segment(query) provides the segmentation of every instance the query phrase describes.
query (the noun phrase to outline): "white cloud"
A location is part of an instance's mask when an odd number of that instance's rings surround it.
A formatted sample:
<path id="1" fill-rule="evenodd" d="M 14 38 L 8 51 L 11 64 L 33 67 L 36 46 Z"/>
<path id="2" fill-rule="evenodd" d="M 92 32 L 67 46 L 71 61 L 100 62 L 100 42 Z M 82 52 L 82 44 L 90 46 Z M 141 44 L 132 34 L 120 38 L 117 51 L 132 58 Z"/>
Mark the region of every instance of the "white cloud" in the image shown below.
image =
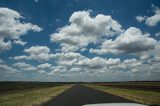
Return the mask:
<path id="1" fill-rule="evenodd" d="M 107 65 L 116 65 L 120 63 L 122 61 L 118 58 L 114 59 L 113 58 L 109 58 L 107 62 L 106 61 Z"/>
<path id="2" fill-rule="evenodd" d="M 9 50 L 12 46 L 11 41 L 4 42 L 4 38 L 1 38 L 0 36 L 0 51 L 7 50 Z"/>
<path id="3" fill-rule="evenodd" d="M 44 61 L 48 61 L 51 57 L 52 59 L 52 55 L 54 55 L 50 53 L 50 49 L 46 46 L 32 46 L 32 47 L 24 49 L 24 52 L 29 54 L 27 55 L 23 55 L 19 56 L 11 57 L 11 59 L 18 60 L 35 60 L 40 62 Z"/>
<path id="4" fill-rule="evenodd" d="M 158 69 L 156 70 L 160 69 L 157 67 L 159 65 L 154 65 L 155 67 L 151 67 L 151 65 L 146 65 L 149 63 L 144 62 L 140 59 L 141 60 L 134 59 L 136 58 L 128 59 L 122 61 L 118 58 L 112 59 L 114 58 L 108 58 L 110 59 L 99 57 L 88 58 L 78 53 L 70 52 L 72 53 L 57 53 L 52 55 L 53 57 L 51 58 L 55 60 L 53 61 L 57 64 L 50 67 L 50 65 L 47 70 L 51 70 L 47 72 L 43 70 L 42 72 L 45 72 L 45 74 L 53 78 L 56 78 L 54 77 L 61 79 L 61 81 L 66 81 L 72 80 L 69 78 L 73 78 L 77 81 L 84 79 L 84 81 L 104 81 L 108 80 L 115 81 L 123 81 L 127 79 L 128 80 L 145 80 L 150 78 L 154 80 L 159 78 L 156 76 L 159 72 L 160 71 L 155 71 L 150 69 Z M 146 67 L 148 69 L 143 69 L 142 67 Z M 63 77 L 63 79 L 60 78 Z"/>
<path id="5" fill-rule="evenodd" d="M 61 65 L 63 66 L 67 65 L 65 66 L 70 66 L 79 60 L 83 59 L 86 57 L 84 56 L 79 53 L 71 52 L 67 52 L 69 53 L 60 53 L 52 54 L 52 59 L 54 59 L 57 64 L 61 66 Z"/>
<path id="6" fill-rule="evenodd" d="M 12 76 L 12 72 L 19 70 L 28 78 L 25 78 L 31 80 L 35 79 L 40 80 L 45 78 L 48 79 L 50 78 L 50 81 L 112 81 L 136 80 L 153 79 L 159 79 L 160 69 L 160 57 L 159 59 L 160 49 L 159 42 L 152 38 L 151 38 L 149 34 L 143 33 L 140 29 L 133 27 L 128 28 L 126 31 L 122 30 L 121 25 L 117 21 L 113 20 L 110 16 L 102 15 L 100 14 L 94 17 L 90 17 L 90 12 L 83 11 L 79 11 L 72 14 L 69 21 L 70 25 L 65 26 L 57 30 L 57 32 L 51 35 L 51 40 L 54 42 L 59 42 L 62 48 L 60 49 L 65 52 L 63 52 L 52 54 L 50 49 L 46 46 L 33 46 L 24 49 L 25 55 L 17 56 L 10 58 L 16 60 L 35 60 L 43 63 L 37 64 L 39 65 L 33 64 L 24 63 L 29 61 L 18 62 L 13 64 L 13 68 L 6 65 L 1 65 L 3 62 L 0 61 L 0 77 L 2 78 L 6 70 L 6 76 L 8 73 L 8 78 Z M 77 52 L 72 52 L 79 50 L 83 51 L 89 43 L 97 43 L 102 45 L 98 48 L 89 49 L 91 53 L 92 52 L 100 54 L 113 53 L 115 54 L 124 53 L 128 54 L 133 53 L 141 56 L 140 59 L 134 57 L 130 59 L 123 60 L 119 58 L 107 58 L 95 56 L 87 57 Z M 8 45 L 12 46 L 12 41 L 16 41 L 21 40 L 19 36 L 17 39 L 12 39 Z M 30 30 L 37 30 L 36 25 Z M 27 75 L 34 75 L 34 79 L 33 77 Z M 45 62 L 49 60 L 49 63 Z M 119 34 L 120 36 L 115 37 Z M 113 39 L 108 39 L 111 37 Z M 32 77 L 33 79 L 29 79 Z"/>
<path id="7" fill-rule="evenodd" d="M 58 63 L 56 66 L 53 66 L 52 71 L 51 71 L 47 74 L 50 76 L 58 76 L 58 78 L 63 77 L 62 81 L 69 81 L 74 79 L 74 81 L 84 80 L 85 81 L 115 81 L 134 80 L 145 80 L 150 79 L 155 80 L 159 79 L 158 74 L 160 73 L 158 65 L 155 65 L 154 63 L 154 68 L 152 65 L 145 63 L 141 62 L 141 60 L 138 60 L 134 58 L 130 59 L 127 59 L 122 61 L 118 58 L 115 59 L 111 58 L 108 59 L 99 57 L 90 58 L 84 57 L 85 58 L 77 59 L 75 58 L 67 61 L 60 59 L 62 60 L 56 60 L 57 64 Z M 156 69 L 157 71 L 154 70 Z"/>
<path id="8" fill-rule="evenodd" d="M 23 62 L 18 62 L 12 65 L 14 66 L 21 69 L 23 71 L 37 71 L 37 68 L 36 67 L 31 65 L 32 64 L 28 64 Z"/>
<path id="9" fill-rule="evenodd" d="M 12 68 L 4 64 L 0 64 L 0 67 L 1 71 L 7 70 L 8 71 L 17 71 Z"/>
<path id="10" fill-rule="evenodd" d="M 86 56 L 84 56 L 79 53 L 72 52 L 64 53 L 58 53 L 52 54 L 50 53 L 50 49 L 46 46 L 32 46 L 32 47 L 24 49 L 24 52 L 28 53 L 30 55 L 24 55 L 12 57 L 9 59 L 20 60 L 30 60 L 43 61 L 47 61 L 51 59 L 58 60 L 66 60 L 68 62 L 67 60 L 77 59 L 81 59 L 85 57 Z"/>
<path id="11" fill-rule="evenodd" d="M 48 63 L 43 63 L 45 64 L 41 64 L 37 66 L 37 68 L 42 69 L 51 68 L 52 65 Z"/>
<path id="12" fill-rule="evenodd" d="M 103 40 L 102 37 L 107 37 L 116 35 L 118 33 L 122 32 L 121 26 L 116 20 L 112 19 L 112 17 L 108 15 L 106 15 L 98 14 L 97 16 L 93 17 L 90 16 L 90 11 L 77 11 L 79 12 L 74 12 L 71 16 L 69 20 L 70 24 L 58 29 L 57 32 L 54 33 L 49 36 L 52 38 L 50 38 L 52 42 L 59 42 L 62 48 L 61 49 L 61 50 L 66 52 L 71 51 L 83 50 L 89 43 L 97 43 L 102 40 Z"/>
<path id="13" fill-rule="evenodd" d="M 21 55 L 23 56 L 17 56 L 13 57 L 14 60 L 23 60 L 27 59 L 27 56 L 25 55 Z M 12 57 L 10 58 L 12 59 Z"/>
<path id="14" fill-rule="evenodd" d="M 74 62 L 74 64 L 81 67 L 82 69 L 86 67 L 89 68 L 98 69 L 96 68 L 101 68 L 105 67 L 106 63 L 107 60 L 99 57 L 95 57 L 90 59 L 89 58 L 85 58 L 81 60 L 77 61 L 79 62 Z"/>
<path id="15" fill-rule="evenodd" d="M 8 80 L 13 77 L 14 77 L 14 80 L 16 77 L 20 77 L 18 75 L 18 73 L 21 73 L 12 67 L 8 66 L 9 65 L 3 64 L 1 62 L 0 67 L 0 80 L 4 80 L 6 78 Z"/>
<path id="16" fill-rule="evenodd" d="M 48 54 L 50 51 L 50 49 L 46 46 L 33 46 L 29 48 L 24 50 L 24 52 L 28 53 L 32 55 L 35 55 L 40 53 L 44 53 Z"/>
<path id="17" fill-rule="evenodd" d="M 100 57 L 88 58 L 78 53 L 74 53 L 73 52 L 69 53 L 60 53 L 54 54 L 53 59 L 56 59 L 55 63 L 56 62 L 58 66 L 61 66 L 73 68 L 77 67 L 82 69 L 82 70 L 86 68 L 88 69 L 91 68 L 91 69 L 94 68 L 92 69 L 96 68 L 94 69 L 101 68 L 106 68 L 108 66 L 113 65 L 117 65 L 121 62 L 120 59 L 116 58 L 116 59 L 109 58 L 111 59 L 102 58 Z"/>
<path id="18" fill-rule="evenodd" d="M 134 58 L 132 59 L 127 59 L 122 61 L 118 61 L 116 64 L 112 65 L 109 66 L 109 69 L 114 70 L 124 70 L 129 72 L 130 71 L 134 68 L 141 66 L 143 63 L 141 60 L 138 60 Z M 118 60 L 118 59 L 117 58 L 117 60 Z"/>
<path id="19" fill-rule="evenodd" d="M 160 37 L 160 32 L 159 32 L 155 34 L 156 37 Z"/>
<path id="20" fill-rule="evenodd" d="M 27 44 L 28 43 L 21 40 L 22 39 L 17 39 L 16 41 L 15 39 L 13 43 L 16 44 L 23 46 Z"/>
<path id="21" fill-rule="evenodd" d="M 155 49 L 153 50 L 148 51 L 140 53 L 138 53 L 134 54 L 138 57 L 140 57 L 141 60 L 146 61 L 149 59 L 153 58 L 151 57 L 156 57 L 160 55 L 160 43 L 159 40 L 155 46 Z"/>
<path id="22" fill-rule="evenodd" d="M 160 21 L 160 8 L 156 7 L 154 8 L 154 12 L 155 14 L 154 15 L 146 18 L 146 24 L 150 26 L 156 26 Z"/>
<path id="23" fill-rule="evenodd" d="M 42 28 L 38 27 L 40 26 L 34 25 L 30 28 L 35 32 L 38 32 L 42 31 Z"/>
<path id="24" fill-rule="evenodd" d="M 46 63 L 40 64 L 36 66 L 23 62 L 19 62 L 15 63 L 11 66 L 13 66 L 19 70 L 23 71 L 21 72 L 26 71 L 30 71 L 34 72 L 38 74 L 46 73 L 46 70 L 49 71 L 52 69 L 52 64 Z"/>
<path id="25" fill-rule="evenodd" d="M 49 60 L 51 55 L 50 54 L 50 49 L 46 46 L 33 46 L 29 48 L 24 50 L 24 52 L 29 53 L 29 56 L 27 58 L 30 60 L 44 61 L 48 61 Z"/>
<path id="26" fill-rule="evenodd" d="M 18 63 L 15 63 L 12 65 L 20 68 L 23 68 L 32 67 L 32 65 L 22 62 L 16 62 Z"/>
<path id="27" fill-rule="evenodd" d="M 0 42 L 1 40 L 0 44 L 0 48 L 1 52 L 3 50 L 8 50 L 10 49 L 12 44 L 11 41 L 11 40 L 15 40 L 20 38 L 23 35 L 27 34 L 28 31 L 31 30 L 35 32 L 38 32 L 42 30 L 39 26 L 35 25 L 31 24 L 33 23 L 28 23 L 21 21 L 21 19 L 25 19 L 24 17 L 20 15 L 17 11 L 9 9 L 10 8 L 2 8 L 1 6 L 0 11 Z"/>
<path id="28" fill-rule="evenodd" d="M 160 8 L 153 6 L 152 6 L 154 10 L 152 11 L 154 11 L 154 15 L 152 16 L 137 16 L 136 18 L 138 22 L 143 22 L 141 21 L 145 20 L 145 24 L 151 26 L 152 27 L 157 25 L 160 21 Z"/>
<path id="29" fill-rule="evenodd" d="M 159 63 L 160 61 L 160 55 L 155 55 L 154 57 L 148 60 L 148 62 L 154 64 L 155 63 Z"/>
<path id="30" fill-rule="evenodd" d="M 136 16 L 136 20 L 139 22 L 141 22 L 145 20 L 145 17 L 141 16 Z"/>
<path id="31" fill-rule="evenodd" d="M 107 40 L 104 42 L 102 44 L 100 49 L 90 49 L 90 52 L 101 54 L 110 53 L 118 54 L 119 53 L 136 53 L 146 51 L 154 50 L 156 45 L 157 45 L 157 41 L 154 39 L 150 37 L 149 38 L 149 34 L 143 34 L 140 29 L 133 27 L 128 28 L 124 33 L 123 33 L 114 40 Z"/>
<path id="32" fill-rule="evenodd" d="M 63 60 L 67 60 L 80 59 L 85 58 L 85 56 L 84 56 L 79 53 L 71 52 L 67 52 L 69 53 L 60 53 L 52 54 L 52 58 L 54 59 Z"/>
<path id="33" fill-rule="evenodd" d="M 51 81 L 59 79 L 61 81 L 67 81 L 72 80 L 69 78 L 73 78 L 77 81 L 81 80 L 88 81 L 105 81 L 107 80 L 116 81 L 133 80 L 139 80 L 148 79 L 150 78 L 154 80 L 154 79 L 158 79 L 157 73 L 158 75 L 159 71 L 154 71 L 156 70 L 154 69 L 159 70 L 158 65 L 158 57 L 155 57 L 154 62 L 152 58 L 152 61 L 147 63 L 147 59 L 145 62 L 140 59 L 139 60 L 134 58 L 131 59 L 121 60 L 118 58 L 112 59 L 114 58 L 108 58 L 97 57 L 89 58 L 82 55 L 79 53 L 70 52 L 66 53 L 58 53 L 50 55 L 53 60 L 49 61 L 54 63 L 53 64 L 49 63 L 45 63 L 37 65 L 38 66 L 33 66 L 29 64 L 22 62 L 15 63 L 14 66 L 25 72 L 29 72 L 36 73 L 38 79 L 39 77 L 43 77 L 40 75 L 45 75 L 48 77 L 46 78 L 51 78 Z M 27 51 L 29 51 L 33 53 L 36 53 L 31 49 Z M 146 68 L 144 70 L 143 66 L 144 67 Z M 47 48 L 46 51 L 48 51 Z"/>
<path id="34" fill-rule="evenodd" d="M 128 67 L 133 67 L 131 68 L 139 66 L 143 63 L 142 62 L 137 60 L 138 59 L 132 58 L 134 59 L 128 59 L 124 60 L 124 64 L 127 66 L 128 64 Z"/>
<path id="35" fill-rule="evenodd" d="M 155 80 L 159 79 L 158 74 L 160 73 L 159 68 L 159 62 L 155 62 L 151 64 L 141 62 L 141 60 L 138 60 L 134 58 L 130 59 L 127 59 L 122 61 L 118 58 L 112 59 L 114 58 L 104 58 L 100 57 L 88 58 L 84 56 L 78 56 L 78 54 L 70 53 L 71 54 L 67 53 L 66 54 L 62 53 L 61 54 L 59 53 L 54 57 L 55 61 L 58 64 L 54 65 L 53 65 L 49 63 L 45 63 L 37 65 L 36 67 L 26 63 L 22 62 L 15 63 L 13 66 L 16 66 L 20 70 L 26 72 L 30 71 L 28 72 L 36 73 L 36 75 L 37 79 L 41 79 L 42 75 L 47 75 L 44 77 L 51 78 L 50 81 L 54 80 L 55 81 L 65 81 L 75 81 L 83 81 L 81 80 L 88 81 L 115 81 L 134 80 L 145 80 L 150 79 Z M 155 58 L 159 59 L 156 57 L 155 57 Z"/>

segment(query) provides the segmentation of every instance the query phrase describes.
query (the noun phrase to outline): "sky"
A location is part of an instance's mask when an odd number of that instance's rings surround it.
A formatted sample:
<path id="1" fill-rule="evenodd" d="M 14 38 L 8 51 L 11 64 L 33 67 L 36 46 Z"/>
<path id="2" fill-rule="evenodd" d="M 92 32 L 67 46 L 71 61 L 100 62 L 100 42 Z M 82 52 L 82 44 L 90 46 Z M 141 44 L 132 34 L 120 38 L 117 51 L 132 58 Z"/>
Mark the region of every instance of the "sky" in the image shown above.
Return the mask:
<path id="1" fill-rule="evenodd" d="M 0 0 L 0 81 L 43 81 L 66 82 L 101 82 L 124 81 L 160 81 L 160 0 Z"/>

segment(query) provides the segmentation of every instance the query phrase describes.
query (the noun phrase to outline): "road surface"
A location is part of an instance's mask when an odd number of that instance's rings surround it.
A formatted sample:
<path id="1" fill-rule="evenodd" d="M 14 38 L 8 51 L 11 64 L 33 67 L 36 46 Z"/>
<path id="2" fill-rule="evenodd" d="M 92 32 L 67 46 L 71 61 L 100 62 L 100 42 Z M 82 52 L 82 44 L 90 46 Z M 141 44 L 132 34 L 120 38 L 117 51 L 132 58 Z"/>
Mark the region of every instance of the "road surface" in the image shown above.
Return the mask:
<path id="1" fill-rule="evenodd" d="M 85 104 L 104 103 L 128 103 L 133 102 L 128 100 L 127 100 L 120 97 L 116 96 L 100 91 L 87 87 L 83 85 L 76 85 L 74 86 L 58 96 L 52 100 L 51 100 L 43 105 L 44 106 L 81 106 Z"/>

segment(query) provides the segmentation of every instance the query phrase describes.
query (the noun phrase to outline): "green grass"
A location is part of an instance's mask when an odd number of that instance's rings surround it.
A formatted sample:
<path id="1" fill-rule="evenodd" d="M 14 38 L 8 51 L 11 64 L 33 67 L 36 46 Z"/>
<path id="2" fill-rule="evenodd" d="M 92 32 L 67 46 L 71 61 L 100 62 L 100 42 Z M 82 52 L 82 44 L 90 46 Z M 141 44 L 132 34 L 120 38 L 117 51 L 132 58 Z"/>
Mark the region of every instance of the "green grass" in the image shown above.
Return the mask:
<path id="1" fill-rule="evenodd" d="M 160 92 L 149 91 L 141 90 L 125 89 L 119 88 L 115 88 L 106 86 L 92 85 L 88 85 L 90 84 L 86 85 L 92 88 L 106 92 L 112 94 L 122 97 L 126 99 L 127 99 L 137 102 L 148 105 L 154 105 L 152 104 L 157 105 L 159 105 L 160 106 Z"/>
<path id="2" fill-rule="evenodd" d="M 63 83 L 49 82 L 24 82 L 10 81 L 9 82 L 5 81 L 6 82 L 0 82 L 0 93 L 5 91 L 9 92 L 7 91 L 20 90 L 30 89 L 37 88 L 52 87 L 55 86 L 62 85 Z"/>
<path id="3" fill-rule="evenodd" d="M 131 81 L 127 82 L 105 82 L 103 83 L 102 81 L 102 84 L 106 84 L 117 85 L 140 85 L 143 86 L 141 85 L 146 86 L 160 86 L 160 81 L 136 81 L 138 82 L 134 81 Z M 99 84 L 99 83 L 98 82 L 98 84 Z"/>
<path id="4" fill-rule="evenodd" d="M 6 93 L 5 91 L 5 93 L 1 93 L 0 96 L 0 106 L 38 106 L 43 103 L 46 102 L 51 99 L 55 97 L 64 91 L 72 86 L 73 85 L 69 85 L 65 84 L 67 85 L 56 86 L 52 87 L 38 88 L 26 90 L 20 91 L 15 91 Z"/>

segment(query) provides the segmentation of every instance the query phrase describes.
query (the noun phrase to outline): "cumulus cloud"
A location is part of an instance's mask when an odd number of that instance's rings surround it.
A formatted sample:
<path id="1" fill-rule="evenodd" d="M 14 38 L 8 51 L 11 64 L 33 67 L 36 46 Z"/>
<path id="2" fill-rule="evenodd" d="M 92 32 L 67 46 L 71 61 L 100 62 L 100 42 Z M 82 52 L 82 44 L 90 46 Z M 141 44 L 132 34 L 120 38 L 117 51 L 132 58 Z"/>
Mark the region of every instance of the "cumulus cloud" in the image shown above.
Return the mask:
<path id="1" fill-rule="evenodd" d="M 124 60 L 124 64 L 129 67 L 133 67 L 131 68 L 142 65 L 142 62 L 137 60 L 138 59 L 132 58 L 134 59 L 128 59 Z"/>
<path id="2" fill-rule="evenodd" d="M 93 17 L 91 17 L 90 13 L 92 12 L 88 11 L 77 11 L 79 12 L 74 12 L 71 16 L 69 20 L 70 24 L 58 29 L 57 32 L 54 33 L 50 35 L 50 38 L 52 42 L 59 42 L 62 48 L 61 49 L 61 50 L 66 52 L 71 51 L 75 51 L 83 49 L 90 43 L 96 43 L 102 40 L 101 38 L 103 37 L 107 37 L 116 35 L 118 33 L 122 32 L 122 30 L 121 26 L 116 20 L 112 19 L 112 17 L 108 15 L 98 14 L 97 16 Z"/>
<path id="3" fill-rule="evenodd" d="M 154 64 L 155 63 L 159 63 L 160 61 L 160 55 L 156 55 L 152 58 L 148 59 L 148 63 Z"/>
<path id="4" fill-rule="evenodd" d="M 33 46 L 29 48 L 24 50 L 24 52 L 28 53 L 29 55 L 27 58 L 30 60 L 44 61 L 46 61 L 50 59 L 50 55 L 49 52 L 50 54 L 50 49 L 46 46 Z"/>
<path id="5" fill-rule="evenodd" d="M 72 52 L 70 53 L 61 53 L 53 54 L 53 56 L 54 54 L 53 59 L 57 60 L 55 61 L 57 64 L 57 66 L 61 66 L 61 68 L 67 67 L 72 69 L 73 68 L 77 68 L 82 70 L 85 69 L 97 69 L 106 68 L 108 66 L 113 65 L 117 65 L 122 62 L 121 61 L 119 58 L 114 59 L 112 58 L 108 59 L 100 57 L 89 58 L 84 56 L 79 53 L 76 53 Z M 55 66 L 54 69 L 56 68 Z"/>
<path id="6" fill-rule="evenodd" d="M 23 46 L 27 44 L 27 42 L 25 42 L 20 39 L 16 40 L 15 39 L 13 43 L 16 44 Z"/>
<path id="7" fill-rule="evenodd" d="M 141 16 L 136 16 L 136 20 L 139 22 L 141 22 L 145 20 L 145 17 Z"/>
<path id="8" fill-rule="evenodd" d="M 24 52 L 28 53 L 32 55 L 32 54 L 35 55 L 40 53 L 44 53 L 48 54 L 50 51 L 50 49 L 46 46 L 33 46 L 29 48 L 24 50 Z"/>
<path id="9" fill-rule="evenodd" d="M 22 62 L 19 62 L 15 63 L 12 65 L 22 70 L 23 71 L 37 71 L 37 68 L 33 66 L 30 64 L 29 64 Z"/>
<path id="10" fill-rule="evenodd" d="M 116 54 L 123 53 L 136 53 L 146 51 L 154 50 L 156 45 L 157 45 L 157 41 L 155 39 L 151 38 L 149 34 L 143 34 L 140 29 L 133 27 L 128 28 L 124 33 L 123 33 L 114 40 L 110 39 L 111 40 L 105 40 L 107 41 L 103 42 L 100 49 L 90 49 L 90 52 L 95 53 L 101 54 L 112 53 Z"/>
<path id="11" fill-rule="evenodd" d="M 66 61 L 66 58 L 62 58 L 57 60 L 56 59 L 57 65 L 52 68 L 52 71 L 49 72 L 48 75 L 53 76 L 57 76 L 61 77 L 66 78 L 67 81 L 72 80 L 69 78 L 74 78 L 76 82 L 77 81 L 81 80 L 88 81 L 115 81 L 134 80 L 146 80 L 152 78 L 152 80 L 159 79 L 158 75 L 156 74 L 160 73 L 160 71 L 151 70 L 154 69 L 159 70 L 158 65 L 156 65 L 154 64 L 155 67 L 153 67 L 149 64 L 140 60 L 133 58 L 131 59 L 121 60 L 118 58 L 112 59 L 114 58 L 108 58 L 96 57 L 90 58 L 84 57 L 82 58 L 70 58 L 70 61 L 68 57 Z M 146 67 L 145 69 L 142 67 Z"/>
<path id="12" fill-rule="evenodd" d="M 25 55 L 21 55 L 23 56 L 18 56 L 12 57 L 9 59 L 19 60 L 23 60 L 27 59 L 27 56 Z"/>
<path id="13" fill-rule="evenodd" d="M 39 64 L 37 67 L 37 68 L 42 69 L 51 68 L 52 65 L 48 63 L 43 63 L 45 64 Z"/>
<path id="14" fill-rule="evenodd" d="M 91 69 L 99 69 L 103 68 L 102 69 L 107 67 L 108 66 L 113 65 L 117 65 L 121 62 L 120 59 L 117 58 L 115 59 L 112 58 L 108 59 L 100 57 L 96 57 L 90 58 L 87 57 L 82 55 L 79 53 L 69 52 L 71 53 L 59 53 L 53 54 L 52 60 L 53 58 L 57 64 L 55 65 L 60 66 L 62 67 L 60 68 L 64 67 L 62 68 L 69 68 L 68 71 L 71 70 L 74 71 L 73 70 L 75 69 L 72 70 L 72 68 L 75 68 L 82 71 L 85 69 L 87 70 L 88 68 L 88 70 Z M 55 66 L 54 69 L 56 68 Z"/>
<path id="15" fill-rule="evenodd" d="M 5 71 L 9 72 L 13 72 L 18 71 L 9 66 L 5 64 L 0 64 L 0 71 L 6 72 Z M 1 72 L 1 74 L 2 74 L 2 73 Z"/>
<path id="16" fill-rule="evenodd" d="M 29 48 L 25 48 L 24 51 L 24 52 L 28 54 L 29 55 L 24 55 L 11 57 L 11 59 L 18 60 L 35 60 L 40 62 L 44 61 L 48 61 L 51 57 L 52 59 L 52 54 L 50 53 L 50 49 L 46 46 L 33 46 Z"/>
<path id="17" fill-rule="evenodd" d="M 71 66 L 72 65 L 79 60 L 83 59 L 86 57 L 84 56 L 79 53 L 71 52 L 67 52 L 69 53 L 60 53 L 52 54 L 52 59 L 58 64 L 56 65 L 65 66 Z"/>
<path id="18" fill-rule="evenodd" d="M 122 30 L 121 25 L 117 21 L 113 20 L 111 16 L 99 14 L 94 17 L 91 16 L 89 11 L 79 11 L 72 14 L 69 20 L 70 24 L 58 29 L 57 32 L 53 33 L 50 37 L 52 42 L 56 42 L 60 43 L 61 48 L 61 52 L 51 53 L 51 50 L 46 46 L 33 46 L 24 49 L 24 55 L 16 56 L 10 58 L 19 61 L 13 64 L 13 68 L 6 65 L 1 66 L 2 62 L 0 60 L 0 69 L 3 69 L 2 76 L 6 69 L 8 73 L 19 70 L 28 77 L 31 77 L 26 74 L 32 75 L 31 74 L 35 75 L 34 78 L 40 80 L 43 78 L 50 79 L 46 81 L 109 81 L 113 81 L 136 80 L 145 80 L 150 79 L 155 80 L 159 79 L 160 69 L 160 57 L 159 59 L 160 49 L 159 42 L 154 39 L 147 33 L 143 33 L 139 28 L 131 27 L 126 30 Z M 115 57 L 106 58 L 104 57 L 99 57 L 102 55 L 93 55 L 93 57 L 89 54 L 92 57 L 87 57 L 87 54 L 82 55 L 78 50 L 84 51 L 89 43 L 98 44 L 95 48 L 90 49 L 91 53 L 104 54 L 112 53 L 115 54 L 134 54 L 139 55 L 142 57 L 138 58 L 134 55 L 132 55 L 132 59 L 123 59 Z M 12 46 L 12 40 L 15 44 L 19 44 L 23 46 L 23 41 L 19 38 L 11 39 L 5 42 L 6 44 L 8 41 L 8 45 Z M 32 60 L 37 61 L 38 65 L 36 64 L 28 64 L 26 60 Z M 34 31 L 37 29 L 35 25 L 32 29 Z M 144 19 L 138 19 L 142 21 Z M 21 63 L 20 60 L 24 60 Z"/>
<path id="19" fill-rule="evenodd" d="M 34 66 L 34 65 L 23 62 L 18 62 L 16 63 L 15 63 L 11 66 L 13 66 L 19 70 L 23 71 L 22 72 L 26 71 L 30 71 L 31 73 L 31 71 L 37 73 L 38 74 L 42 74 L 43 72 L 43 74 L 47 72 L 45 71 L 48 71 L 52 69 L 52 64 L 46 63 L 40 64 L 36 66 Z"/>
<path id="20" fill-rule="evenodd" d="M 156 26 L 160 21 L 160 8 L 156 7 L 154 8 L 154 12 L 155 14 L 154 15 L 146 18 L 146 24 L 150 26 Z"/>
<path id="21" fill-rule="evenodd" d="M 154 71 L 156 70 L 154 69 L 159 70 L 158 63 L 159 65 L 158 58 L 159 57 L 154 57 L 158 59 L 154 61 L 152 59 L 152 64 L 148 62 L 143 62 L 140 58 L 139 60 L 135 58 L 122 60 L 119 58 L 104 58 L 96 56 L 92 58 L 89 58 L 78 53 L 70 52 L 72 53 L 58 53 L 51 55 L 53 56 L 51 61 L 49 62 L 55 62 L 53 63 L 46 63 L 40 64 L 36 66 L 22 62 L 15 63 L 13 66 L 22 70 L 25 72 L 37 72 L 36 75 L 42 77 L 41 75 L 46 75 L 52 81 L 53 79 L 57 81 L 57 77 L 61 81 L 74 81 L 82 81 L 80 80 L 89 81 L 115 81 L 134 80 L 146 80 L 152 77 L 152 80 L 160 78 L 157 76 L 160 72 L 160 71 Z"/>
<path id="22" fill-rule="evenodd" d="M 160 8 L 153 6 L 154 11 L 153 9 L 154 13 L 154 15 L 152 16 L 137 16 L 136 18 L 138 22 L 143 22 L 141 21 L 145 20 L 145 24 L 151 26 L 152 27 L 157 25 L 160 21 Z"/>
<path id="23" fill-rule="evenodd" d="M 79 59 L 85 58 L 85 56 L 84 56 L 79 53 L 71 52 L 67 52 L 69 53 L 60 53 L 52 54 L 52 58 L 55 59 L 62 60 L 66 60 Z"/>
<path id="24" fill-rule="evenodd" d="M 160 32 L 159 32 L 155 34 L 156 37 L 160 37 Z"/>
<path id="25" fill-rule="evenodd" d="M 12 47 L 12 43 L 11 40 L 15 40 L 20 38 L 23 35 L 27 34 L 27 32 L 31 30 L 35 32 L 38 32 L 42 30 L 43 29 L 36 25 L 34 25 L 31 23 L 27 23 L 22 21 L 22 19 L 26 19 L 24 17 L 20 15 L 17 11 L 9 9 L 10 8 L 5 8 L 1 7 L 0 10 L 0 48 L 1 52 L 3 50 L 8 50 Z"/>
<path id="26" fill-rule="evenodd" d="M 0 63 L 0 80 L 3 81 L 50 81 L 48 80 L 53 79 L 53 76 L 47 76 L 46 70 L 48 70 L 50 69 L 43 70 L 45 69 L 41 69 L 37 67 L 39 66 L 33 66 L 33 63 L 32 65 L 24 62 L 18 62 L 16 63 L 15 63 L 11 66 L 8 65 L 3 63 Z M 33 76 L 34 74 L 34 78 Z"/>
<path id="27" fill-rule="evenodd" d="M 19 63 L 15 63 L 12 65 L 20 68 L 32 67 L 31 66 L 31 65 L 23 62 L 17 62 Z"/>
<path id="28" fill-rule="evenodd" d="M 9 50 L 12 46 L 12 45 L 10 40 L 5 42 L 4 43 L 4 38 L 1 38 L 0 36 L 0 51 Z"/>
<path id="29" fill-rule="evenodd" d="M 116 65 L 120 63 L 122 61 L 118 58 L 114 59 L 113 58 L 109 58 L 107 62 L 106 61 L 107 65 Z"/>
<path id="30" fill-rule="evenodd" d="M 14 68 L 10 66 L 3 63 L 0 63 L 0 80 L 3 81 L 7 81 L 11 80 L 11 81 L 15 80 L 20 77 L 20 72 Z"/>
<path id="31" fill-rule="evenodd" d="M 76 66 L 80 66 L 82 69 L 86 67 L 88 68 L 92 68 L 91 69 L 93 68 L 95 69 L 99 68 L 103 68 L 106 64 L 106 59 L 101 58 L 99 57 L 95 57 L 91 59 L 87 58 L 80 60 L 79 61 L 74 63 Z"/>

